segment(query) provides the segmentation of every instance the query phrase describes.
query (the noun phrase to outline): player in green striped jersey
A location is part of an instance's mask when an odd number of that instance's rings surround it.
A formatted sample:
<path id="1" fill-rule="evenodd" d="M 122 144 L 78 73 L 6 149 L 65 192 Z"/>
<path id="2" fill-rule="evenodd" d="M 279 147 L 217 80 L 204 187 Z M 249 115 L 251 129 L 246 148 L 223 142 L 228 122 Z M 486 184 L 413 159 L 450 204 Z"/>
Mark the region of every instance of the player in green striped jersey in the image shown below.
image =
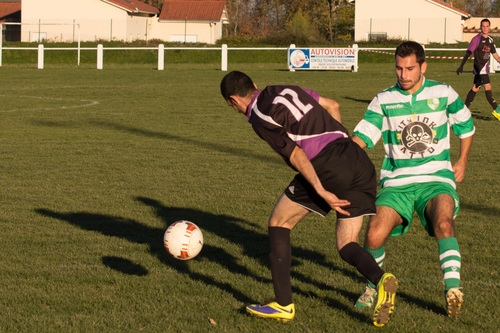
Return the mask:
<path id="1" fill-rule="evenodd" d="M 465 106 L 456 92 L 449 85 L 429 80 L 424 77 L 427 67 L 424 49 L 419 43 L 409 41 L 397 46 L 395 58 L 397 84 L 377 94 L 369 105 L 364 117 L 355 128 L 353 140 L 363 147 L 371 148 L 382 138 L 385 149 L 385 156 L 380 173 L 381 189 L 377 197 L 377 214 L 370 219 L 365 238 L 365 247 L 375 258 L 379 265 L 383 263 L 385 256 L 384 244 L 389 235 L 396 236 L 406 233 L 412 221 L 413 211 L 416 211 L 424 227 L 430 236 L 434 236 L 438 242 L 439 258 L 444 277 L 447 312 L 450 316 L 458 315 L 463 301 L 463 295 L 460 289 L 460 278 L 461 256 L 457 240 L 455 236 L 454 219 L 459 209 L 459 199 L 456 190 L 456 182 L 461 182 L 465 175 L 465 169 L 475 130 L 469 109 Z M 455 164 L 450 162 L 450 129 L 460 138 L 460 154 Z M 358 300 L 356 305 L 359 309 L 370 307 L 376 296 L 371 286 L 367 286 L 365 292 Z"/>

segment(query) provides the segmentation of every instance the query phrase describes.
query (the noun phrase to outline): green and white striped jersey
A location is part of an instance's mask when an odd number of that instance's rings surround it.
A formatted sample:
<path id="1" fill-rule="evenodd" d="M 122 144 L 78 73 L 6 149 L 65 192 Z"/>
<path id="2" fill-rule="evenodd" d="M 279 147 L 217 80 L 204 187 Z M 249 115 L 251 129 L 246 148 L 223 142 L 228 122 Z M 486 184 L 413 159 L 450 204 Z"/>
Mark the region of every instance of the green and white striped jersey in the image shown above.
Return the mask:
<path id="1" fill-rule="evenodd" d="M 358 123 L 353 134 L 358 136 L 367 144 L 368 148 L 372 148 L 382 136 L 384 144 L 385 156 L 380 173 L 381 187 L 400 186 L 415 183 L 422 183 L 434 181 L 446 182 L 456 188 L 454 175 L 450 158 L 450 127 L 459 138 L 465 138 L 474 134 L 475 130 L 470 112 L 453 88 L 446 84 L 424 79 L 422 87 L 413 95 L 401 89 L 398 84 L 377 94 L 368 107 L 363 120 Z"/>

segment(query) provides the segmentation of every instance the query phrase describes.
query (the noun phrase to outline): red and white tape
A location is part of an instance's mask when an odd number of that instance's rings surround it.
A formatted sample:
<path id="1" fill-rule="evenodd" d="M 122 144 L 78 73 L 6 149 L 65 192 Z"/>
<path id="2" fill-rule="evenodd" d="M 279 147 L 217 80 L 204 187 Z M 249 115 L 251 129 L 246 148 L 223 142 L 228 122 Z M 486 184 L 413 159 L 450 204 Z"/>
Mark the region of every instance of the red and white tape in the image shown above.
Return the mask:
<path id="1" fill-rule="evenodd" d="M 435 59 L 463 59 L 463 57 L 444 56 L 426 56 L 426 58 Z M 394 53 L 382 51 L 365 49 L 360 49 L 360 51 L 365 51 L 369 52 L 385 54 L 394 55 Z M 472 59 L 474 59 L 474 57 L 469 58 Z"/>

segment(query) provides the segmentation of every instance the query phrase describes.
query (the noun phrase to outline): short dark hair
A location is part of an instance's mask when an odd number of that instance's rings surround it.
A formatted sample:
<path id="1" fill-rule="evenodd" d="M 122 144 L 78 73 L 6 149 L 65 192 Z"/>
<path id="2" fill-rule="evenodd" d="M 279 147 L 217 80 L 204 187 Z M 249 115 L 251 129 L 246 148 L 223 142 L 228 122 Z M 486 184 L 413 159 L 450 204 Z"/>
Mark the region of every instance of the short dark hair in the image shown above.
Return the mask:
<path id="1" fill-rule="evenodd" d="M 483 23 L 484 22 L 488 22 L 490 26 L 491 24 L 491 23 L 489 19 L 485 18 L 486 19 L 482 19 L 480 23 L 481 27 Z"/>
<path id="2" fill-rule="evenodd" d="M 252 80 L 248 75 L 242 72 L 238 71 L 232 71 L 225 76 L 222 80 L 220 86 L 222 95 L 226 101 L 230 100 L 230 96 L 235 95 L 235 96 L 246 97 L 254 93 L 256 89 Z"/>
<path id="3" fill-rule="evenodd" d="M 413 55 L 417 56 L 416 57 L 417 62 L 421 65 L 426 61 L 425 51 L 421 44 L 418 43 L 413 41 L 408 41 L 401 43 L 396 49 L 395 56 L 399 56 L 403 58 Z"/>

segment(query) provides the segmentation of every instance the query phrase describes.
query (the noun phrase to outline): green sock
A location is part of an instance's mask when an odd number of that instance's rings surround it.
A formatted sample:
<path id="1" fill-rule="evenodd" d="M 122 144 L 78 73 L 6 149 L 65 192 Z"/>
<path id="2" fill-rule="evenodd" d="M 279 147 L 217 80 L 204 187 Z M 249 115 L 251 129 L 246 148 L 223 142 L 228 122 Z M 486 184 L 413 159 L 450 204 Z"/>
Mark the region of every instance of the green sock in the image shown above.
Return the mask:
<path id="1" fill-rule="evenodd" d="M 444 275 L 445 291 L 447 291 L 452 288 L 458 288 L 460 284 L 460 279 L 461 257 L 458 243 L 455 237 L 449 237 L 437 240 L 438 244 L 440 265 Z"/>
<path id="2" fill-rule="evenodd" d="M 381 247 L 373 250 L 368 248 L 365 245 L 364 247 L 375 259 L 378 265 L 379 265 L 381 268 L 385 258 L 385 250 L 384 246 Z M 370 287 L 375 289 L 376 286 L 372 283 L 373 282 L 368 281 L 368 284 Z"/>

